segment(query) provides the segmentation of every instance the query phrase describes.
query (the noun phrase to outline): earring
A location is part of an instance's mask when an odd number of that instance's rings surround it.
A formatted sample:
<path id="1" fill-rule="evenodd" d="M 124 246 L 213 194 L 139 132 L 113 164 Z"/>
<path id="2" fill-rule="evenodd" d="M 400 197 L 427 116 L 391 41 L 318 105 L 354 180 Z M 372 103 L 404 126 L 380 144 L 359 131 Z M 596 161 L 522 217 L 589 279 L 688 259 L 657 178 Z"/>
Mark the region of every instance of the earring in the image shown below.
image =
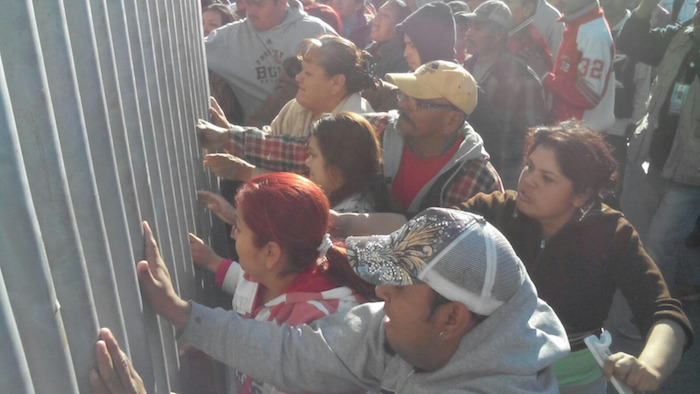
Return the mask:
<path id="1" fill-rule="evenodd" d="M 443 339 L 444 332 L 442 330 L 438 335 L 439 338 L 442 339 Z"/>

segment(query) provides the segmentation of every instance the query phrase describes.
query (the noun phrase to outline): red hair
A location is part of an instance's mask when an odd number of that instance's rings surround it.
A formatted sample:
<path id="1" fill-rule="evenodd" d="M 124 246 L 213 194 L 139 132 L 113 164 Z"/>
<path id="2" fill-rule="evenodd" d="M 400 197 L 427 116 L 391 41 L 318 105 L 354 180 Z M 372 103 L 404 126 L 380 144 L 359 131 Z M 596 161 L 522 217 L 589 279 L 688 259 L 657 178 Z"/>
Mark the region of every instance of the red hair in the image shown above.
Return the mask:
<path id="1" fill-rule="evenodd" d="M 349 286 L 366 298 L 374 298 L 373 287 L 355 275 L 349 265 L 344 246 L 335 242 L 326 254 L 326 263 L 320 262 L 318 249 L 325 234 L 330 230 L 330 205 L 322 190 L 314 183 L 305 177 L 291 173 L 270 173 L 253 178 L 242 185 L 236 196 L 237 212 L 255 235 L 254 240 L 256 246 L 261 247 L 271 241 L 277 243 L 288 258 L 289 265 L 283 273 L 290 274 L 304 271 L 313 264 L 319 264 L 327 275 L 338 284 Z"/>

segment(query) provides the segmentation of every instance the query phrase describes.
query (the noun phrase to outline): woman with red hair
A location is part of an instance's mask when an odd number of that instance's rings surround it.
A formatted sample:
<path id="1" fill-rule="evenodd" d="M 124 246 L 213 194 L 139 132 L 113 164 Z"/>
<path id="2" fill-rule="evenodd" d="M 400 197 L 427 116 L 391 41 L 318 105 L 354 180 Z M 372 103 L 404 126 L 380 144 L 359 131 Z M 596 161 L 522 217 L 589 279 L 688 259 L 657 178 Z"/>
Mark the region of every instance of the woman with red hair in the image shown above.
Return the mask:
<path id="1" fill-rule="evenodd" d="M 246 318 L 296 325 L 307 323 L 334 312 L 347 309 L 374 296 L 373 288 L 354 274 L 347 261 L 344 247 L 333 242 L 328 234 L 330 225 L 329 202 L 321 189 L 308 179 L 292 173 L 270 173 L 251 179 L 241 187 L 236 197 L 237 214 L 232 235 L 236 240 L 236 251 L 239 257 L 239 262 L 221 258 L 198 238 L 190 233 L 190 242 L 194 263 L 216 273 L 216 284 L 233 294 L 233 310 Z M 273 387 L 231 370 L 228 384 L 235 384 L 239 393 L 276 392 Z"/>

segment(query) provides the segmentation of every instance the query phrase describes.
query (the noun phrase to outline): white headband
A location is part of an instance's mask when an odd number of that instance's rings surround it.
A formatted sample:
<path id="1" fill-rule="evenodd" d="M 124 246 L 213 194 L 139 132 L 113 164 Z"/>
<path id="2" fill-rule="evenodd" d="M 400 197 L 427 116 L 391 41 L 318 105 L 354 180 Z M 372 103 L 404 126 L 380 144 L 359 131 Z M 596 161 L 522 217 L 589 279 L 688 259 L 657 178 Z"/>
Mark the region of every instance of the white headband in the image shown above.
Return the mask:
<path id="1" fill-rule="evenodd" d="M 319 256 L 321 259 L 325 259 L 326 254 L 329 249 L 333 246 L 333 242 L 331 241 L 330 234 L 326 233 L 323 238 L 320 245 L 317 249 L 318 253 L 319 251 Z"/>

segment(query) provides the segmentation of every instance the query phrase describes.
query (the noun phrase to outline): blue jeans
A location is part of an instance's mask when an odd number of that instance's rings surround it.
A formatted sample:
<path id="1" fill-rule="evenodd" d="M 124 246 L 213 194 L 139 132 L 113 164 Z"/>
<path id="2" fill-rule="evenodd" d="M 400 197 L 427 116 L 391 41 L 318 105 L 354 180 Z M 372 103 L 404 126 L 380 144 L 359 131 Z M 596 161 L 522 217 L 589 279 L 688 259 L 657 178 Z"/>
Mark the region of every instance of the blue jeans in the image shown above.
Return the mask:
<path id="1" fill-rule="evenodd" d="M 696 219 L 700 213 L 700 186 L 690 186 L 668 181 L 665 187 L 662 199 L 651 221 L 649 228 L 647 250 L 658 266 L 662 273 L 673 295 L 676 283 L 700 285 L 700 249 L 690 249 L 685 244 L 685 239 L 694 228 Z"/>
<path id="2" fill-rule="evenodd" d="M 626 219 L 631 223 L 638 233 L 645 247 L 647 248 L 649 228 L 652 219 L 662 199 L 666 181 L 664 181 L 659 172 L 649 168 L 649 174 L 645 173 L 641 166 L 635 163 L 626 163 L 623 179 L 622 193 L 620 198 L 621 210 L 624 214 Z"/>

